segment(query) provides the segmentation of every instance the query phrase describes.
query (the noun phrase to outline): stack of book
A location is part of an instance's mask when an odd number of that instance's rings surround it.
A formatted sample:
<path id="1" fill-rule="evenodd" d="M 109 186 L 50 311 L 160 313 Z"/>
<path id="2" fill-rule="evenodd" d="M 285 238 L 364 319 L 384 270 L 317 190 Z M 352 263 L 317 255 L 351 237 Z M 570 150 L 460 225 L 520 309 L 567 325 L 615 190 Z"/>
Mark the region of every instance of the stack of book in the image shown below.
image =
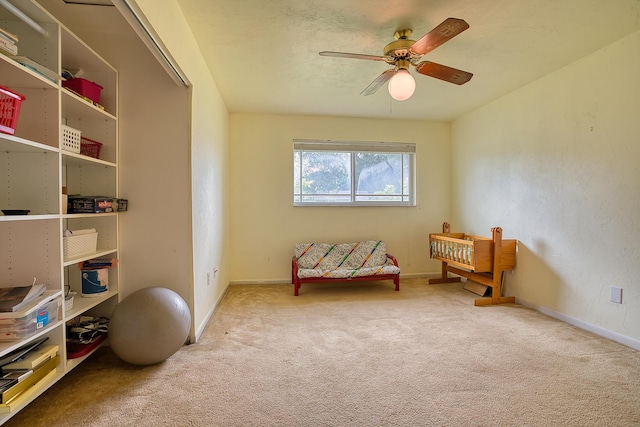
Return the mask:
<path id="1" fill-rule="evenodd" d="M 18 49 L 17 45 L 18 41 L 18 37 L 11 33 L 0 27 L 0 52 L 7 53 L 14 55 L 17 55 Z"/>
<path id="2" fill-rule="evenodd" d="M 51 377 L 55 375 L 56 369 L 60 362 L 59 349 L 58 345 L 53 344 L 47 345 L 40 345 L 43 341 L 42 339 L 35 347 L 30 349 L 14 361 L 2 366 L 2 370 L 0 378 L 0 413 L 7 413 L 25 403 L 34 393 L 38 391 L 40 385 L 49 381 Z"/>
<path id="3" fill-rule="evenodd" d="M 34 284 L 30 286 L 6 287 L 0 287 L 0 312 L 16 312 L 21 310 L 41 296 L 46 291 L 46 284 L 36 284 L 34 279 Z"/>

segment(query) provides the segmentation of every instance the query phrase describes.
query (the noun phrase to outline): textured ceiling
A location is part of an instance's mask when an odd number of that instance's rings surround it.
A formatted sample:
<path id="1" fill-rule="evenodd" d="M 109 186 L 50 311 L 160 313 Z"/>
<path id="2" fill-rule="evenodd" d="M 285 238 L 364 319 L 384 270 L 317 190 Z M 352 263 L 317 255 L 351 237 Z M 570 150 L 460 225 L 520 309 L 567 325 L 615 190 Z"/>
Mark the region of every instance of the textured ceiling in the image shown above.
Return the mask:
<path id="1" fill-rule="evenodd" d="M 419 119 L 451 120 L 640 29 L 640 2 L 636 0 L 297 0 L 178 0 L 230 111 L 235 112 L 263 112 Z M 384 86 L 371 96 L 361 96 L 360 92 L 382 72 L 391 66 L 383 62 L 321 57 L 317 52 L 325 50 L 380 55 L 384 46 L 393 40 L 394 31 L 403 28 L 413 28 L 412 39 L 416 40 L 448 17 L 462 18 L 470 24 L 470 28 L 422 58 L 474 73 L 470 83 L 458 86 L 418 74 L 411 68 L 417 84 L 415 95 L 405 102 L 393 101 Z"/>

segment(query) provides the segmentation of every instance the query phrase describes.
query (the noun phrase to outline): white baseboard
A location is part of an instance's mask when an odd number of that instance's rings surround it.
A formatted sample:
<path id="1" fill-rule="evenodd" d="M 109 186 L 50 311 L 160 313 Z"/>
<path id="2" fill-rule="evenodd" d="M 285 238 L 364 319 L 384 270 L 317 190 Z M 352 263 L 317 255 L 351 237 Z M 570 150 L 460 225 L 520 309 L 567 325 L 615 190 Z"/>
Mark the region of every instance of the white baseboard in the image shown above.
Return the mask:
<path id="1" fill-rule="evenodd" d="M 292 285 L 291 278 L 285 279 L 279 279 L 257 280 L 233 280 L 229 282 L 229 285 L 256 285 L 275 284 Z"/>
<path id="2" fill-rule="evenodd" d="M 207 313 L 207 314 L 201 323 L 196 329 L 195 334 L 195 338 L 190 344 L 196 343 L 200 338 L 206 327 L 210 321 L 215 311 L 224 297 L 228 290 L 230 283 L 228 283 L 221 294 Z"/>
<path id="3" fill-rule="evenodd" d="M 440 273 L 410 273 L 406 274 L 401 272 L 400 277 L 401 279 L 426 278 L 431 278 L 438 277 L 442 274 Z"/>
<path id="4" fill-rule="evenodd" d="M 256 280 L 233 280 L 229 282 L 229 285 L 254 285 L 275 284 L 279 284 L 292 285 L 290 277 L 285 279 L 278 279 Z M 405 274 L 401 273 L 400 278 L 402 279 L 421 278 L 436 277 L 440 275 L 440 273 L 415 273 Z"/>
<path id="5" fill-rule="evenodd" d="M 522 305 L 569 324 L 627 346 L 640 351 L 640 341 L 638 340 L 618 333 L 573 317 L 561 312 L 556 311 L 540 305 L 531 303 L 516 297 L 516 302 Z"/>

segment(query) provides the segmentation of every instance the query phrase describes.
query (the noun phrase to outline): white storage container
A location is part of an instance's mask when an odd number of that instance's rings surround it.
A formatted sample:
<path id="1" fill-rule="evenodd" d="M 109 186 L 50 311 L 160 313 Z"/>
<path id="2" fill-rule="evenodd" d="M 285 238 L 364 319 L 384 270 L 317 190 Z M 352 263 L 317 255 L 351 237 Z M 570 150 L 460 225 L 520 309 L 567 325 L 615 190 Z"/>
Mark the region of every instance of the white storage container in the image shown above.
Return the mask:
<path id="1" fill-rule="evenodd" d="M 76 292 L 69 292 L 69 294 L 65 296 L 65 312 L 71 310 L 73 307 L 74 302 L 74 298 L 76 294 Z"/>
<path id="2" fill-rule="evenodd" d="M 10 341 L 23 340 L 31 336 L 41 329 L 57 321 L 58 317 L 58 309 L 61 304 L 60 298 L 56 298 L 52 300 L 51 292 L 46 292 L 45 295 L 35 302 L 28 308 L 19 312 L 5 313 L 0 313 L 0 341 Z"/>
<path id="3" fill-rule="evenodd" d="M 96 252 L 98 233 L 83 234 L 74 236 L 63 237 L 63 253 L 65 259 L 71 259 L 89 253 Z"/>
<path id="4" fill-rule="evenodd" d="M 72 152 L 76 153 L 80 153 L 81 149 L 81 131 L 65 125 L 61 125 L 62 147 L 63 150 Z"/>

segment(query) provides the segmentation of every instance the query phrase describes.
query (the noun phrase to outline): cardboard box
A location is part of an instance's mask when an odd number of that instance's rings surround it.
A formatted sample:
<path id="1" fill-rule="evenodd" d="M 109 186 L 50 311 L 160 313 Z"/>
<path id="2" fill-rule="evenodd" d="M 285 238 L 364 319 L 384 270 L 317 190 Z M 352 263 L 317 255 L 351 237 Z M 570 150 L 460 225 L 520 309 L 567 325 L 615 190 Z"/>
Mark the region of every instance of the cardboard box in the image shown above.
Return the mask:
<path id="1" fill-rule="evenodd" d="M 69 213 L 97 213 L 114 212 L 115 204 L 115 199 L 113 198 L 99 196 L 95 196 L 73 197 L 69 196 Z"/>
<path id="2" fill-rule="evenodd" d="M 128 209 L 128 200 L 126 199 L 116 199 L 117 208 L 115 209 L 119 212 L 127 211 Z"/>

